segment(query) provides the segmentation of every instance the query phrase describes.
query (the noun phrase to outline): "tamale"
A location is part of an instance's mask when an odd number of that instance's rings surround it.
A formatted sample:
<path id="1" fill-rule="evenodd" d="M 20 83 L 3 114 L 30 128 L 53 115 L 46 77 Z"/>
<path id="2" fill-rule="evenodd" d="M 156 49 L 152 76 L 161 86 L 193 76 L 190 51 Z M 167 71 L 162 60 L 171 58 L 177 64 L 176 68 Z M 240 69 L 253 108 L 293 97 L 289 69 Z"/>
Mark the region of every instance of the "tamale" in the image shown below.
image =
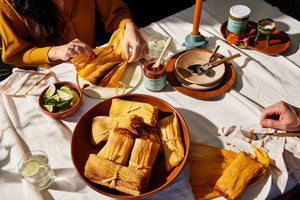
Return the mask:
<path id="1" fill-rule="evenodd" d="M 191 142 L 189 156 L 188 160 L 189 166 L 189 181 L 191 185 L 194 196 L 196 200 L 205 199 L 211 199 L 220 196 L 219 192 L 214 190 L 214 186 L 216 182 L 220 177 L 223 173 L 226 168 L 231 164 L 238 154 L 239 153 L 235 152 L 221 148 L 192 141 Z"/>
<path id="2" fill-rule="evenodd" d="M 84 176 L 91 181 L 98 184 L 115 189 L 122 192 L 133 195 L 139 195 L 141 192 L 143 184 L 145 177 L 145 173 L 141 171 L 117 164 L 94 154 L 90 154 L 85 166 L 84 172 Z"/>
<path id="3" fill-rule="evenodd" d="M 99 156 L 125 166 L 128 161 L 134 142 L 134 139 L 132 135 L 129 131 L 122 129 L 115 129 L 110 132 L 109 137 L 106 143 L 102 149 L 100 150 L 98 154 Z"/>
<path id="4" fill-rule="evenodd" d="M 129 115 L 136 115 L 142 118 L 144 123 L 151 126 L 155 126 L 157 122 L 158 116 L 158 108 L 155 106 L 150 105 L 152 104 L 147 103 L 131 101 L 114 98 L 116 99 L 112 99 L 111 107 L 109 112 L 109 116 L 112 117 L 124 116 Z"/>
<path id="5" fill-rule="evenodd" d="M 128 116 L 114 117 L 112 121 L 111 128 L 112 130 L 117 129 L 123 129 L 127 130 L 133 134 L 137 136 L 140 135 L 142 124 L 142 120 L 139 116 L 135 115 L 132 115 Z"/>
<path id="6" fill-rule="evenodd" d="M 178 120 L 175 112 L 169 116 L 162 119 L 158 121 L 158 126 L 160 131 L 159 131 L 162 144 L 164 151 L 164 158 L 167 172 L 174 168 L 175 167 L 183 160 L 185 152 L 184 151 L 184 147 L 182 142 L 180 129 Z"/>
<path id="7" fill-rule="evenodd" d="M 159 134 L 159 130 L 157 126 L 152 126 L 144 125 L 143 124 L 141 133 L 139 137 L 150 139 L 150 140 L 159 144 L 160 146 L 158 154 L 163 154 L 163 148 L 161 140 Z"/>
<path id="8" fill-rule="evenodd" d="M 263 164 L 258 161 L 254 159 L 249 155 L 243 151 L 241 151 L 236 158 L 226 169 L 223 174 L 217 181 L 215 185 L 215 190 L 216 190 L 224 197 L 228 200 L 235 200 L 242 192 L 246 187 L 250 180 L 263 169 Z"/>
<path id="9" fill-rule="evenodd" d="M 146 173 L 146 178 L 145 183 L 143 187 L 145 190 L 147 186 L 150 178 L 152 168 L 157 156 L 159 149 L 160 145 L 148 139 L 138 138 L 136 138 L 131 154 L 131 155 L 129 163 L 129 168 L 133 168 L 139 170 L 140 170 Z"/>
<path id="10" fill-rule="evenodd" d="M 108 116 L 98 116 L 93 118 L 92 125 L 91 143 L 94 145 L 99 145 L 102 141 L 106 141 L 108 138 L 110 130 L 112 120 L 114 119 Z"/>

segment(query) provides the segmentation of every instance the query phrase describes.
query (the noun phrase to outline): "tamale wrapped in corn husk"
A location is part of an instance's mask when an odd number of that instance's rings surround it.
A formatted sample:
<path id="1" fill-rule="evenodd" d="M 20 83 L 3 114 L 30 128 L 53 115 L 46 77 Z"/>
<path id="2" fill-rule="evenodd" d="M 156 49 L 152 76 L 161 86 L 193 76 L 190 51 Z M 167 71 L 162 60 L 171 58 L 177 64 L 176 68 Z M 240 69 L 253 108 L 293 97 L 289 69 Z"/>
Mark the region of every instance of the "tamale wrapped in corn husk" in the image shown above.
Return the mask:
<path id="1" fill-rule="evenodd" d="M 108 116 L 98 116 L 93 118 L 92 125 L 91 143 L 94 145 L 99 145 L 102 141 L 106 141 L 108 138 L 110 130 L 111 125 L 113 118 L 112 118 Z"/>
<path id="2" fill-rule="evenodd" d="M 116 99 L 112 99 L 111 107 L 109 112 L 109 116 L 112 117 L 116 117 L 130 115 L 136 115 L 142 118 L 143 119 L 143 123 L 147 124 L 151 126 L 155 126 L 157 122 L 158 116 L 158 109 L 157 107 L 147 103 L 131 101 L 114 98 Z"/>
<path id="3" fill-rule="evenodd" d="M 85 166 L 84 176 L 91 181 L 98 184 L 115 189 L 122 192 L 133 195 L 139 195 L 141 192 L 143 186 L 143 182 L 145 178 L 145 173 L 139 170 L 120 165 L 116 163 L 103 158 L 94 154 L 90 154 Z"/>
<path id="4" fill-rule="evenodd" d="M 175 112 L 169 116 L 162 119 L 158 121 L 158 126 L 160 131 L 159 131 L 162 144 L 164 151 L 164 158 L 167 172 L 174 168 L 175 167 L 183 160 L 185 152 L 184 151 L 184 147 L 182 142 L 180 129 L 178 120 Z"/>
<path id="5" fill-rule="evenodd" d="M 106 143 L 103 148 L 99 151 L 98 155 L 104 158 L 122 165 L 126 165 L 126 163 L 127 163 L 135 140 L 130 132 L 124 129 L 115 129 L 110 132 L 109 137 Z"/>
<path id="6" fill-rule="evenodd" d="M 159 135 L 159 131 L 158 127 L 154 126 L 143 125 L 141 133 L 139 137 L 150 139 L 152 141 L 158 143 L 160 147 L 159 146 L 159 150 L 158 154 L 163 154 L 163 148 L 161 140 Z"/>
<path id="7" fill-rule="evenodd" d="M 146 178 L 144 188 L 145 190 L 147 186 L 150 178 L 152 168 L 157 156 L 159 149 L 160 145 L 159 144 L 152 141 L 150 139 L 136 138 L 135 141 L 131 154 L 130 160 L 129 163 L 129 168 L 133 168 L 139 170 L 140 170 L 146 173 Z"/>
<path id="8" fill-rule="evenodd" d="M 243 151 L 241 151 L 233 162 L 227 167 L 222 175 L 217 181 L 214 188 L 217 191 L 224 197 L 229 200 L 235 200 L 242 192 L 246 187 L 251 179 L 263 169 L 263 164 L 258 161 L 254 159 L 249 155 Z"/>
<path id="9" fill-rule="evenodd" d="M 135 115 L 127 115 L 129 116 L 114 117 L 112 122 L 111 127 L 112 130 L 117 129 L 125 129 L 129 131 L 133 134 L 137 136 L 140 135 L 142 124 L 142 120 L 139 116 Z"/>

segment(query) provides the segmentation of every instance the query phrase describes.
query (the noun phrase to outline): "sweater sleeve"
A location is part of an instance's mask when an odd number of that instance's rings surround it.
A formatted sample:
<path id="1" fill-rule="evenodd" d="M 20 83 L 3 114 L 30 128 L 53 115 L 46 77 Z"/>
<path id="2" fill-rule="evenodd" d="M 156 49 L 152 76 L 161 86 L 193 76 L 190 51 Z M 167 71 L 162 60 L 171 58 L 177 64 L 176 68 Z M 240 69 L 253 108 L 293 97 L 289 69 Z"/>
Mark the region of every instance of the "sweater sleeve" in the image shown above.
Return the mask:
<path id="1" fill-rule="evenodd" d="M 125 23 L 123 22 L 132 21 L 132 15 L 129 8 L 128 7 L 123 1 L 119 0 L 96 0 L 96 10 L 99 17 L 104 24 L 107 31 L 111 33 L 118 29 L 121 22 L 125 25 Z"/>
<path id="2" fill-rule="evenodd" d="M 26 26 L 26 22 L 24 20 L 14 9 L 10 3 L 6 0 L 0 0 L 0 29 L 2 40 L 2 58 L 4 62 L 12 65 L 19 66 L 37 66 L 50 63 L 48 56 L 48 52 L 51 47 L 45 47 L 39 48 L 30 40 L 30 36 Z"/>

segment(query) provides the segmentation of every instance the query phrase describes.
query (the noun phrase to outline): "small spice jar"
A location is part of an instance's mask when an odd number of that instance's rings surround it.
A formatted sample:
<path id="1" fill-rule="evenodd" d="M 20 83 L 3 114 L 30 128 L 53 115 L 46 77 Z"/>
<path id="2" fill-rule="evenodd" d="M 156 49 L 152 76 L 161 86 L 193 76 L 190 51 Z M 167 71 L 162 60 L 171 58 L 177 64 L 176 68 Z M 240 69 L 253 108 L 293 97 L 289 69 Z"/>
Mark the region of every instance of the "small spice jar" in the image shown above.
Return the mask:
<path id="1" fill-rule="evenodd" d="M 162 90 L 165 88 L 166 84 L 166 70 L 164 62 L 161 62 L 159 66 L 154 68 L 155 67 L 152 67 L 156 61 L 156 59 L 151 59 L 146 62 L 144 66 L 144 84 L 147 89 L 151 91 L 157 92 Z"/>
<path id="2" fill-rule="evenodd" d="M 250 8 L 244 5 L 235 5 L 230 8 L 230 14 L 228 19 L 227 28 L 228 32 L 232 33 L 236 33 L 245 32 L 247 28 L 248 23 L 248 19 L 251 12 Z"/>

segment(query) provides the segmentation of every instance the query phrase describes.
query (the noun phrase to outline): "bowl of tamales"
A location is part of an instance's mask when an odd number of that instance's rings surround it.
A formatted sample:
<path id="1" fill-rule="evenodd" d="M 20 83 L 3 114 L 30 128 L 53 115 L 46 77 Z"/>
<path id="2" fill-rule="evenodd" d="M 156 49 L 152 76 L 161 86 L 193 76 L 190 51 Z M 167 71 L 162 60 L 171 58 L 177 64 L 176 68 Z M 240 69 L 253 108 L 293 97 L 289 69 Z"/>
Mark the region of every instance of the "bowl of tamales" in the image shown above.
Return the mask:
<path id="1" fill-rule="evenodd" d="M 181 114 L 170 104 L 156 97 L 142 94 L 127 94 L 110 98 L 102 101 L 87 111 L 77 123 L 73 132 L 71 143 L 71 154 L 74 167 L 82 180 L 91 188 L 99 193 L 113 198 L 126 199 L 135 199 L 150 196 L 166 188 L 180 173 L 183 169 L 187 161 L 190 144 L 190 138 L 187 126 Z"/>

